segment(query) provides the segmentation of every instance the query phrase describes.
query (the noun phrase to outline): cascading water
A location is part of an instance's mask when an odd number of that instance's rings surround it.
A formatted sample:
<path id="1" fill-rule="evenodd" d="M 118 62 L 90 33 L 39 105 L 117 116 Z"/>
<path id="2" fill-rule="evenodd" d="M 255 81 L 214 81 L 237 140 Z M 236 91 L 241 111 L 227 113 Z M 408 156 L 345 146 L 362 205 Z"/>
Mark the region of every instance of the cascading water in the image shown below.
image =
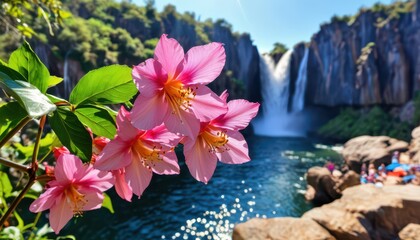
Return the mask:
<path id="1" fill-rule="evenodd" d="M 64 91 L 63 97 L 66 99 L 68 99 L 71 88 L 71 80 L 69 74 L 69 67 L 68 58 L 70 51 L 66 53 L 64 61 L 63 79 Z"/>
<path id="2" fill-rule="evenodd" d="M 280 112 L 284 113 L 287 112 L 287 109 L 289 90 L 290 73 L 292 50 L 291 52 L 290 50 L 285 53 L 276 66 L 273 59 L 268 55 L 266 54 L 261 57 L 260 65 L 261 73 L 262 86 L 263 106 L 263 116 L 269 116 Z"/>
<path id="3" fill-rule="evenodd" d="M 309 49 L 305 47 L 305 50 L 303 58 L 300 64 L 299 69 L 298 75 L 295 86 L 295 90 L 293 98 L 292 107 L 293 112 L 299 112 L 303 110 L 304 109 L 305 99 L 306 86 L 307 78 L 307 69 L 308 63 Z"/>
<path id="4" fill-rule="evenodd" d="M 268 55 L 261 56 L 260 63 L 260 75 L 262 87 L 262 93 L 263 101 L 262 106 L 263 110 L 263 114 L 257 118 L 252 122 L 255 134 L 266 136 L 285 136 L 302 137 L 306 135 L 306 131 L 308 130 L 307 117 L 304 111 L 296 112 L 288 112 L 289 88 L 292 51 L 288 50 L 282 57 L 277 65 L 275 66 L 274 60 Z M 297 87 L 296 98 L 297 105 L 303 109 L 304 103 L 304 94 L 306 86 L 306 78 L 307 52 L 300 66 L 299 71 L 300 80 Z"/>

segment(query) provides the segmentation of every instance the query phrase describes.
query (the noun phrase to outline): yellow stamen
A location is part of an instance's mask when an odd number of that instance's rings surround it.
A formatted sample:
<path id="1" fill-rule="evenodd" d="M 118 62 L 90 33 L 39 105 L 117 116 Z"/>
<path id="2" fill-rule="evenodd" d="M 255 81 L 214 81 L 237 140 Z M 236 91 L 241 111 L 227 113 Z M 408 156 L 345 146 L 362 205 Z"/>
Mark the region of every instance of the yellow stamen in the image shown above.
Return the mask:
<path id="1" fill-rule="evenodd" d="M 64 190 L 66 191 L 64 191 L 67 203 L 72 207 L 72 210 L 75 217 L 80 216 L 83 214 L 83 207 L 87 204 L 87 200 L 85 199 L 85 195 L 80 193 L 77 189 L 77 188 L 78 187 L 73 184 L 69 184 L 71 185 Z"/>
<path id="2" fill-rule="evenodd" d="M 152 146 L 143 142 L 140 138 L 136 140 L 132 146 L 132 150 L 134 154 L 136 154 L 139 158 L 141 162 L 147 169 L 151 170 L 151 167 L 155 165 L 154 162 L 163 160 L 162 157 L 166 152 L 162 149 L 162 146 L 158 147 L 159 146 Z"/>
<path id="3" fill-rule="evenodd" d="M 199 137 L 201 137 L 206 144 L 210 147 L 210 151 L 213 152 L 223 152 L 229 150 L 225 145 L 227 144 L 228 140 L 228 135 L 223 131 L 218 131 L 207 127 L 205 130 L 200 133 Z"/>
<path id="4" fill-rule="evenodd" d="M 180 119 L 181 119 L 180 111 L 183 110 L 188 110 L 191 106 L 191 100 L 195 97 L 196 93 L 194 91 L 191 87 L 185 88 L 181 81 L 169 78 L 167 82 L 165 83 L 164 88 L 165 97 L 166 99 L 169 103 L 172 110 L 172 114 L 177 114 Z"/>

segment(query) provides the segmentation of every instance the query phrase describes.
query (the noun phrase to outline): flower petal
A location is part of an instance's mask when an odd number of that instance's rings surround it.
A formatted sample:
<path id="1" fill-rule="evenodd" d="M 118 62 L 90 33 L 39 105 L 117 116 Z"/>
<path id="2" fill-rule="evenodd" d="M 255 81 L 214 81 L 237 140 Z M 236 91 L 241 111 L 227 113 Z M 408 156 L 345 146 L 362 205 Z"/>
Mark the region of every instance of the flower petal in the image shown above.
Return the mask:
<path id="1" fill-rule="evenodd" d="M 120 138 L 125 141 L 130 141 L 136 137 L 139 134 L 140 130 L 134 127 L 131 122 L 131 117 L 130 112 L 125 109 L 124 106 L 121 106 L 116 119 L 118 130 L 117 128 L 117 133 Z"/>
<path id="2" fill-rule="evenodd" d="M 43 193 L 31 204 L 29 208 L 31 212 L 37 213 L 38 212 L 44 211 L 51 208 L 55 203 L 57 198 L 59 198 L 62 193 L 62 187 L 60 186 L 55 186 L 49 188 Z"/>
<path id="3" fill-rule="evenodd" d="M 83 164 L 81 160 L 77 157 L 75 155 L 62 153 L 59 157 L 58 157 L 54 171 L 56 180 L 59 182 L 67 182 L 72 181 L 77 170 L 83 168 Z"/>
<path id="4" fill-rule="evenodd" d="M 236 131 L 241 130 L 247 127 L 252 118 L 253 118 L 257 115 L 260 104 L 258 103 L 253 103 L 242 99 L 237 100 L 233 100 L 228 102 L 228 109 L 227 113 L 216 120 L 212 121 L 212 125 L 223 128 Z"/>
<path id="5" fill-rule="evenodd" d="M 86 202 L 86 203 L 83 207 L 83 211 L 87 211 L 92 210 L 99 209 L 102 205 L 104 197 L 103 194 L 95 189 L 86 189 L 85 192 L 83 188 L 82 190 L 79 191 L 83 194 L 84 194 L 84 199 Z"/>
<path id="6" fill-rule="evenodd" d="M 180 110 L 180 116 L 177 115 L 170 112 L 167 113 L 164 123 L 168 130 L 174 133 L 180 134 L 195 139 L 199 132 L 200 128 L 200 122 L 194 114 L 190 111 Z"/>
<path id="7" fill-rule="evenodd" d="M 103 171 L 116 170 L 124 167 L 130 164 L 131 160 L 131 143 L 123 141 L 122 139 L 117 136 L 117 137 L 109 142 L 98 157 L 94 165 L 95 168 Z"/>
<path id="8" fill-rule="evenodd" d="M 158 94 L 151 97 L 146 97 L 140 94 L 137 98 L 134 104 L 133 108 L 131 112 L 131 117 L 132 123 L 136 128 L 144 130 L 148 130 L 160 125 L 163 121 L 165 117 L 166 112 L 168 112 L 168 105 L 164 98 L 162 94 Z"/>
<path id="9" fill-rule="evenodd" d="M 57 198 L 55 204 L 51 207 L 49 217 L 49 222 L 51 227 L 57 235 L 60 231 L 67 223 L 73 216 L 73 212 L 71 207 L 66 200 L 66 197 L 63 193 L 60 198 Z"/>
<path id="10" fill-rule="evenodd" d="M 129 202 L 131 202 L 131 200 L 133 193 L 131 188 L 127 183 L 125 179 L 125 170 L 124 168 L 122 169 L 116 170 L 112 172 L 115 178 L 115 189 L 118 195 L 123 199 Z"/>
<path id="11" fill-rule="evenodd" d="M 229 95 L 227 91 L 228 90 L 224 90 L 221 94 L 220 96 L 219 96 L 222 101 L 227 102 L 228 97 Z"/>
<path id="12" fill-rule="evenodd" d="M 177 145 L 181 137 L 169 131 L 168 130 L 164 124 L 163 124 L 159 126 L 147 131 L 146 132 L 142 137 L 142 139 L 153 142 L 158 142 L 161 144 L 169 147 L 173 147 Z"/>
<path id="13" fill-rule="evenodd" d="M 163 34 L 157 44 L 154 54 L 154 59 L 160 62 L 165 70 L 166 70 L 168 74 L 173 76 L 176 75 L 176 72 L 179 65 L 183 61 L 184 57 L 184 51 L 178 41 L 172 38 L 167 38 L 167 34 Z"/>
<path id="14" fill-rule="evenodd" d="M 220 74 L 225 64 L 226 59 L 225 50 L 222 44 L 217 42 L 213 42 L 206 45 L 193 47 L 186 53 L 184 61 L 184 65 L 183 69 L 178 78 L 180 80 L 186 85 L 193 84 L 207 84 L 211 82 L 217 78 Z"/>
<path id="15" fill-rule="evenodd" d="M 221 153 L 217 153 L 217 155 L 220 161 L 224 163 L 231 164 L 241 164 L 250 161 L 250 159 L 248 151 L 248 146 L 242 134 L 238 132 L 229 131 L 227 132 L 228 136 L 228 140 L 229 140 L 226 146 L 229 150 L 225 151 Z"/>
<path id="16" fill-rule="evenodd" d="M 140 93 L 145 96 L 150 97 L 154 95 L 163 87 L 163 83 L 167 80 L 168 77 L 166 72 L 163 68 L 161 64 L 157 61 L 153 59 L 149 59 L 141 63 L 133 68 L 132 72 L 132 76 L 135 84 Z"/>
<path id="17" fill-rule="evenodd" d="M 97 169 L 94 169 L 92 165 L 88 165 L 85 172 L 78 172 L 77 176 L 78 175 L 76 183 L 82 187 L 94 188 L 95 189 L 100 192 L 103 192 L 111 188 L 114 184 L 114 178 L 113 178 L 111 173 L 106 171 L 101 171 Z"/>
<path id="18" fill-rule="evenodd" d="M 185 160 L 191 174 L 196 180 L 206 183 L 210 180 L 215 170 L 217 163 L 217 157 L 215 153 L 210 152 L 208 147 L 200 136 L 196 141 L 191 140 L 190 138 L 186 138 L 185 142 L 184 149 Z"/>
<path id="19" fill-rule="evenodd" d="M 227 107 L 226 102 L 222 101 L 216 94 L 207 87 L 203 85 L 197 85 L 195 90 L 196 95 L 191 102 L 193 110 L 197 118 L 199 118 L 201 122 L 208 122 L 227 112 L 228 108 Z"/>
<path id="20" fill-rule="evenodd" d="M 140 198 L 142 194 L 149 184 L 151 180 L 152 176 L 152 171 L 149 170 L 143 166 L 139 159 L 135 159 L 131 164 L 125 168 L 126 170 L 126 179 L 127 183 L 131 188 L 134 194 L 138 196 Z"/>
<path id="21" fill-rule="evenodd" d="M 169 151 L 164 155 L 162 156 L 162 160 L 160 161 L 153 161 L 154 165 L 152 168 L 153 172 L 157 173 L 158 174 L 166 174 L 164 175 L 173 174 L 179 174 L 180 170 L 180 168 L 178 164 L 177 157 L 174 151 Z"/>

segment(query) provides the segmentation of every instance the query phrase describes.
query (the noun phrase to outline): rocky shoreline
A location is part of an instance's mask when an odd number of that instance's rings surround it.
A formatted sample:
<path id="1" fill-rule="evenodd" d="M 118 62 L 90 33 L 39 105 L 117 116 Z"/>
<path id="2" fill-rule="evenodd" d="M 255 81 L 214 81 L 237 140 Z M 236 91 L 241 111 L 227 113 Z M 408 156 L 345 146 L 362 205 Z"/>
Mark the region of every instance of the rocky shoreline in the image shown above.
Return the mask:
<path id="1" fill-rule="evenodd" d="M 334 176 L 326 167 L 315 167 L 308 170 L 307 176 L 308 190 L 305 197 L 317 204 L 325 204 L 320 207 L 313 208 L 299 218 L 288 217 L 267 219 L 259 219 L 255 218 L 235 226 L 233 234 L 233 240 L 252 239 L 351 239 L 420 239 L 420 186 L 413 184 L 402 185 L 397 177 L 390 177 L 383 182 L 383 186 L 379 187 L 374 184 L 360 184 L 360 174 L 363 164 L 371 164 L 378 168 L 382 163 L 387 165 L 391 163 L 392 156 L 394 151 L 402 152 L 400 159 L 401 163 L 419 164 L 420 154 L 420 127 L 413 130 L 412 139 L 410 143 L 384 136 L 362 136 L 350 140 L 345 144 L 341 153 L 345 161 L 347 171 L 342 176 Z"/>

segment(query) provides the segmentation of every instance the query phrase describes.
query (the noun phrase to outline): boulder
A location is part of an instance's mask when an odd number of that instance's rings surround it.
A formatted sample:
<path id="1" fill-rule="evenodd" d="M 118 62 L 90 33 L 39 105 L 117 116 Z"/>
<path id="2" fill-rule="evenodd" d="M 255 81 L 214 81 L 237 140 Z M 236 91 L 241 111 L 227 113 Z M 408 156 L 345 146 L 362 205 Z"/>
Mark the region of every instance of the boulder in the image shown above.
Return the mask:
<path id="1" fill-rule="evenodd" d="M 408 152 L 412 163 L 420 163 L 420 127 L 418 127 L 414 129 L 411 134 L 412 135 L 412 139 L 410 143 L 409 150 Z"/>
<path id="2" fill-rule="evenodd" d="M 401 240 L 419 240 L 420 238 L 420 225 L 418 224 L 409 224 L 401 230 L 398 235 Z"/>
<path id="3" fill-rule="evenodd" d="M 351 170 L 350 170 L 347 172 L 339 179 L 338 180 L 336 184 L 336 189 L 337 189 L 341 192 L 347 188 L 358 185 L 360 185 L 360 175 L 355 172 Z"/>
<path id="4" fill-rule="evenodd" d="M 363 239 L 396 239 L 400 231 L 407 225 L 411 223 L 420 224 L 420 187 L 412 185 L 389 186 L 385 186 L 378 188 L 373 185 L 367 184 L 348 188 L 343 191 L 343 196 L 339 199 L 333 202 L 311 210 L 304 214 L 301 218 L 308 219 L 312 219 L 325 228 L 337 239 L 346 239 L 350 240 Z"/>
<path id="5" fill-rule="evenodd" d="M 305 240 L 334 240 L 335 238 L 326 230 L 314 221 L 310 219 L 304 219 L 287 217 L 285 218 L 281 218 L 263 219 L 255 218 L 243 223 L 236 225 L 233 231 L 233 240 L 265 240 L 269 239 L 274 240 L 300 239 Z"/>
<path id="6" fill-rule="evenodd" d="M 408 150 L 408 143 L 400 140 L 385 136 L 361 136 L 352 139 L 345 143 L 344 147 L 342 151 L 342 155 L 346 163 L 350 169 L 360 174 L 362 164 L 374 163 L 375 167 L 377 168 L 383 163 L 386 165 L 391 163 L 392 153 L 396 151 L 404 152 Z"/>
<path id="7" fill-rule="evenodd" d="M 312 209 L 299 218 L 252 219 L 245 223 L 238 224 L 234 230 L 233 239 L 237 240 L 246 239 L 334 239 L 359 240 L 384 239 L 417 239 L 410 236 L 418 237 L 420 229 L 418 224 L 420 224 L 420 186 L 410 185 L 403 185 L 385 186 L 378 188 L 370 184 L 366 184 L 348 188 L 343 191 L 343 197 L 331 203 Z"/>
<path id="8" fill-rule="evenodd" d="M 340 192 L 335 188 L 336 183 L 332 175 L 329 170 L 324 167 L 313 167 L 308 170 L 306 180 L 307 178 L 307 184 L 315 190 L 315 194 L 306 194 L 307 200 L 313 201 L 316 204 L 323 204 L 331 202 L 341 196 Z M 313 196 L 313 198 L 307 198 Z"/>

